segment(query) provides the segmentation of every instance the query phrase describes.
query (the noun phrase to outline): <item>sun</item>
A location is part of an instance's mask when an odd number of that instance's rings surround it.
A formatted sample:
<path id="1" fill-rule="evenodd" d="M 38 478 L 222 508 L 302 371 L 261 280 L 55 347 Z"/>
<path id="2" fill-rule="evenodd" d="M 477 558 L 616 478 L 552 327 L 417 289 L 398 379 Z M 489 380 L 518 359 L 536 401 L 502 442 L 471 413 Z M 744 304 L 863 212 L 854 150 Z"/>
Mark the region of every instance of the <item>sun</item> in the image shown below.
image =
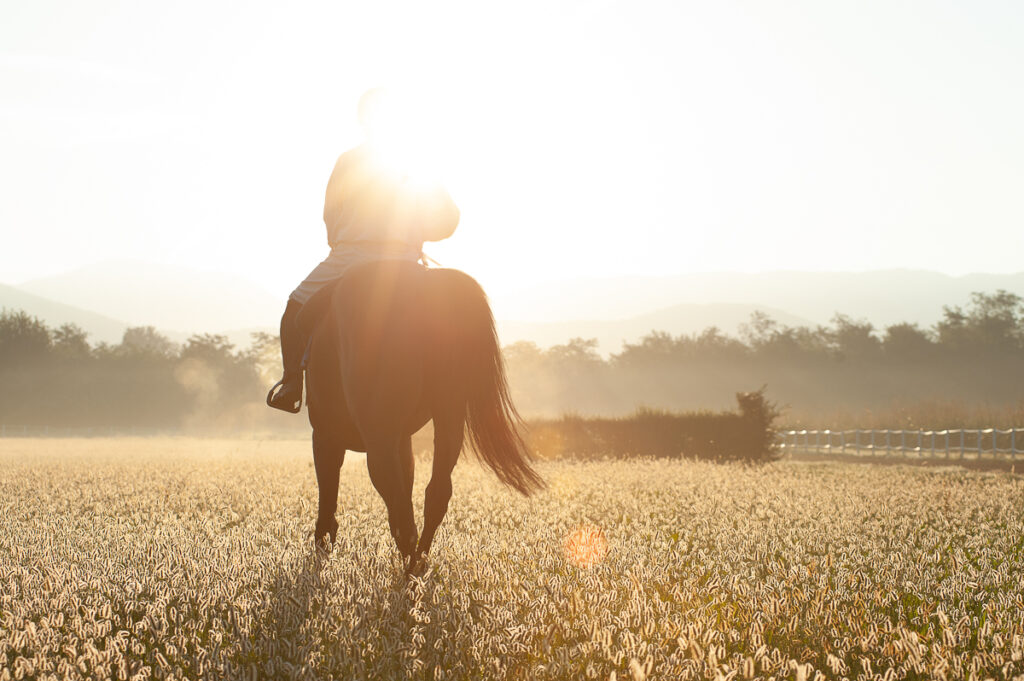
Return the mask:
<path id="1" fill-rule="evenodd" d="M 440 182 L 447 153 L 443 141 L 449 137 L 445 123 L 437 114 L 428 96 L 406 89 L 374 88 L 363 95 L 359 103 L 359 117 L 373 161 L 384 170 L 416 185 L 428 185 Z"/>

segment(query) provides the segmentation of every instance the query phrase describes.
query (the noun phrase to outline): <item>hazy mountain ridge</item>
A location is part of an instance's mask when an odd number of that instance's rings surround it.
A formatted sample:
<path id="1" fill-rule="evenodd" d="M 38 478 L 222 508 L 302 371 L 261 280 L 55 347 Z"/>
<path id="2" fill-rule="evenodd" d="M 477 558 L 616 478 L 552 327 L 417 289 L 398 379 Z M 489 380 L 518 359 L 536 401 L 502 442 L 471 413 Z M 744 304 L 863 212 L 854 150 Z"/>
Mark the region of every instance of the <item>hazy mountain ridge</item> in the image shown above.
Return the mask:
<path id="1" fill-rule="evenodd" d="M 499 317 L 550 322 L 572 319 L 609 319 L 630 317 L 681 304 L 734 303 L 775 308 L 817 324 L 826 324 L 837 312 L 870 321 L 878 328 L 901 322 L 917 323 L 926 327 L 939 320 L 944 305 L 965 305 L 973 291 L 991 292 L 1001 288 L 1024 296 L 1024 272 L 1011 274 L 973 274 L 954 276 L 929 271 L 907 270 L 880 270 L 861 272 L 818 272 L 700 273 L 660 277 L 631 276 L 546 283 L 501 298 Z"/>
<path id="2" fill-rule="evenodd" d="M 75 324 L 87 331 L 92 342 L 103 342 L 114 343 L 121 340 L 124 330 L 129 326 L 123 322 L 94 312 L 58 302 L 27 292 L 15 287 L 0 284 L 0 309 L 10 312 L 23 311 L 42 320 L 52 327 L 58 327 L 64 324 Z"/>
<path id="3" fill-rule="evenodd" d="M 255 283 L 233 275 L 131 261 L 117 261 L 90 265 L 61 275 L 30 281 L 20 285 L 18 289 L 69 305 L 95 311 L 112 318 L 126 320 L 130 326 L 154 326 L 175 335 L 187 335 L 198 332 L 221 333 L 230 330 L 275 326 L 285 303 Z"/>

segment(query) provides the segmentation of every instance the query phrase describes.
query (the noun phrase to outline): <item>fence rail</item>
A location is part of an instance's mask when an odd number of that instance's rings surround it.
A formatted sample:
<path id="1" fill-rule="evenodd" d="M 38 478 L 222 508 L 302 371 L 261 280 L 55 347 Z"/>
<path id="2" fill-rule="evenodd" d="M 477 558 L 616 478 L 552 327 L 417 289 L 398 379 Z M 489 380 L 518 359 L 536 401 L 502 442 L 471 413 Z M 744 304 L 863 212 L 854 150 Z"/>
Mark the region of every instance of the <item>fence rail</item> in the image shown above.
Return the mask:
<path id="1" fill-rule="evenodd" d="M 978 459 L 985 458 L 1015 460 L 1017 455 L 1024 453 L 1024 449 L 1018 448 L 1024 445 L 1024 428 L 996 429 L 998 428 L 980 429 L 912 430 L 872 430 L 864 429 L 842 430 L 788 430 L 780 433 L 781 447 L 784 452 L 844 453 L 880 455 L 891 455 L 955 459 Z"/>

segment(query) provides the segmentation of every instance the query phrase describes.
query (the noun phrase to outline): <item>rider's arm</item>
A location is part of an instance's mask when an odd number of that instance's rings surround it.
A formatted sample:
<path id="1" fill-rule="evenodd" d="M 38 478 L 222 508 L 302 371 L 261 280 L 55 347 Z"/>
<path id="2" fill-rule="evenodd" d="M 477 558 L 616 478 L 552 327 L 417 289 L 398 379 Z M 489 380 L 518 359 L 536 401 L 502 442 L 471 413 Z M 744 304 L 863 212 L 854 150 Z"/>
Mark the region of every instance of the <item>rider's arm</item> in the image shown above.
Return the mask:
<path id="1" fill-rule="evenodd" d="M 438 241 L 448 238 L 453 234 L 460 220 L 460 211 L 447 191 L 438 184 L 426 190 L 424 198 L 421 204 L 425 211 L 423 226 L 423 241 Z"/>
<path id="2" fill-rule="evenodd" d="M 326 224 L 331 225 L 334 217 L 337 213 L 343 200 L 343 178 L 348 167 L 350 151 L 339 157 L 336 163 L 329 179 L 325 194 L 324 213 L 324 220 Z"/>

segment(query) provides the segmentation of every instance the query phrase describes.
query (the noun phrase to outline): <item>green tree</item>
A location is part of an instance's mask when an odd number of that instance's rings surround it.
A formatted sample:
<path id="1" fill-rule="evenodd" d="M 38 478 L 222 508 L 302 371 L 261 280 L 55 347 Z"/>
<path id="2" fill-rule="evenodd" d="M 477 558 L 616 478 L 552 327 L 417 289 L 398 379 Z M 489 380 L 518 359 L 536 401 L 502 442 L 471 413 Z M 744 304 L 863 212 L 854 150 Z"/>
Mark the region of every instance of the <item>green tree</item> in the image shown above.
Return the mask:
<path id="1" fill-rule="evenodd" d="M 250 346 L 240 354 L 240 359 L 252 366 L 263 381 L 269 380 L 273 375 L 280 373 L 281 367 L 280 344 L 278 336 L 274 334 L 263 332 L 252 332 Z"/>
<path id="2" fill-rule="evenodd" d="M 679 344 L 676 338 L 664 331 L 653 331 L 642 337 L 638 343 L 624 343 L 622 350 L 617 354 L 612 356 L 613 363 L 619 366 L 637 368 L 666 363 L 679 354 Z"/>
<path id="3" fill-rule="evenodd" d="M 780 331 L 780 326 L 777 321 L 761 310 L 756 310 L 751 313 L 749 321 L 740 325 L 739 330 L 741 339 L 749 346 L 756 350 L 771 343 Z"/>
<path id="4" fill-rule="evenodd" d="M 233 346 L 223 334 L 197 334 L 190 337 L 180 353 L 178 365 L 175 374 L 181 383 L 194 393 L 198 401 L 209 409 L 214 401 L 221 406 L 234 406 L 251 400 L 261 392 L 262 386 L 257 368 L 246 353 L 235 353 Z"/>
<path id="5" fill-rule="evenodd" d="M 1019 295 L 1003 290 L 991 294 L 973 292 L 966 312 L 958 306 L 943 308 L 943 318 L 936 324 L 935 329 L 940 345 L 953 350 L 964 352 L 980 352 L 996 350 L 1012 351 L 1021 349 L 1024 345 L 1024 300 Z"/>
<path id="6" fill-rule="evenodd" d="M 870 359 L 875 357 L 881 352 L 881 342 L 874 334 L 874 328 L 871 323 L 863 320 L 857 321 L 845 315 L 837 313 L 831 321 L 832 327 L 829 336 L 841 358 Z"/>
<path id="7" fill-rule="evenodd" d="M 597 339 L 586 339 L 575 337 L 565 344 L 552 346 L 546 353 L 546 358 L 550 361 L 561 364 L 570 365 L 579 368 L 591 367 L 604 363 L 597 351 L 598 343 Z"/>
<path id="8" fill-rule="evenodd" d="M 904 323 L 887 326 L 882 341 L 882 345 L 885 355 L 902 361 L 917 358 L 928 358 L 936 345 L 927 331 L 920 329 L 916 324 Z"/>
<path id="9" fill-rule="evenodd" d="M 177 355 L 178 347 L 168 338 L 159 332 L 152 326 L 142 326 L 140 327 L 131 327 L 125 330 L 119 350 L 123 355 L 138 357 L 161 358 L 169 358 Z"/>
<path id="10" fill-rule="evenodd" d="M 213 366 L 229 366 L 235 363 L 234 346 L 226 336 L 217 334 L 195 334 L 190 337 L 179 355 L 183 359 L 198 359 L 207 362 Z"/>
<path id="11" fill-rule="evenodd" d="M 89 357 L 91 353 L 91 348 L 87 340 L 88 334 L 75 324 L 64 324 L 52 332 L 53 349 L 58 355 L 66 359 L 80 360 Z"/>
<path id="12" fill-rule="evenodd" d="M 0 315 L 0 365 L 9 365 L 42 360 L 52 348 L 52 337 L 50 329 L 43 321 L 22 311 L 11 312 L 3 311 Z"/>

